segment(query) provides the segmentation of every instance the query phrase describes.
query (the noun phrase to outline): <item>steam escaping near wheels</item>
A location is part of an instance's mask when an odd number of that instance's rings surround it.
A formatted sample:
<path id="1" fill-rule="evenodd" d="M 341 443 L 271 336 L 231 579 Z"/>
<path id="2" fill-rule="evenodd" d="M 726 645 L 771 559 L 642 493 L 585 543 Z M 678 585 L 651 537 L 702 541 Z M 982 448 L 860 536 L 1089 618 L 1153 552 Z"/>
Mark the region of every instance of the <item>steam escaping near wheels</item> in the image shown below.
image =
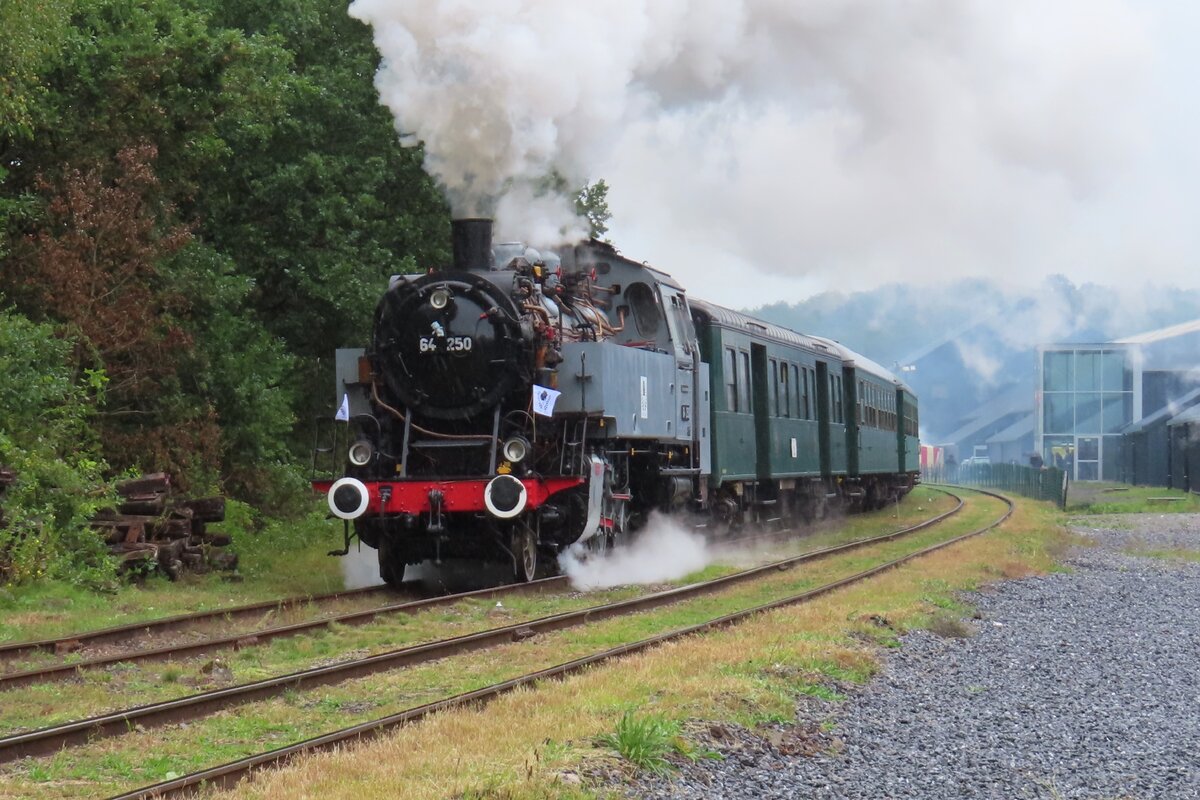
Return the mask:
<path id="1" fill-rule="evenodd" d="M 644 584 L 678 579 L 707 566 L 714 560 L 714 552 L 703 536 L 689 529 L 676 520 L 656 512 L 650 515 L 648 522 L 630 545 L 603 552 L 591 552 L 582 544 L 574 544 L 559 556 L 559 566 L 570 579 L 575 588 L 583 590 L 633 584 Z"/>

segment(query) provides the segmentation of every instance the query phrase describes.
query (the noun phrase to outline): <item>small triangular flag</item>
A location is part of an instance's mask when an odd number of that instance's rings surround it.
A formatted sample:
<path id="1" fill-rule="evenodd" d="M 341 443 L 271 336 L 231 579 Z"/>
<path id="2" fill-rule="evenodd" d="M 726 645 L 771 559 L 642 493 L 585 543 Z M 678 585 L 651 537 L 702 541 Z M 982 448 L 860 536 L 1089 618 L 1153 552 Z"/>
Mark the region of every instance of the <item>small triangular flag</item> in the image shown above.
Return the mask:
<path id="1" fill-rule="evenodd" d="M 561 392 L 534 384 L 533 389 L 533 409 L 535 413 L 547 417 L 552 416 L 555 403 Z"/>
<path id="2" fill-rule="evenodd" d="M 341 404 L 335 416 L 335 420 L 340 421 L 349 421 L 350 415 L 348 394 L 344 394 Z"/>

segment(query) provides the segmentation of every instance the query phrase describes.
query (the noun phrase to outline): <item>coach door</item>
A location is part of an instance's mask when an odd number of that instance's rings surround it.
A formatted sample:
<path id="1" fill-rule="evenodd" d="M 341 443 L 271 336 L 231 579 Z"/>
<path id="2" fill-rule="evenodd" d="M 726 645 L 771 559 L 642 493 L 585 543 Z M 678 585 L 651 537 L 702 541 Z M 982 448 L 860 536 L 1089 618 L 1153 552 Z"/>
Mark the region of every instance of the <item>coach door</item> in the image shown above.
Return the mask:
<path id="1" fill-rule="evenodd" d="M 768 362 L 765 345 L 751 344 L 751 362 L 752 408 L 754 419 L 756 458 L 756 471 L 758 480 L 766 481 L 771 479 L 771 470 L 770 421 L 768 403 L 769 398 L 768 375 Z"/>
<path id="2" fill-rule="evenodd" d="M 818 438 L 821 473 L 823 477 L 829 477 L 831 473 L 831 436 L 830 421 L 831 417 L 830 398 L 830 381 L 828 363 L 821 361 L 816 361 L 816 389 L 815 389 L 818 425 Z"/>

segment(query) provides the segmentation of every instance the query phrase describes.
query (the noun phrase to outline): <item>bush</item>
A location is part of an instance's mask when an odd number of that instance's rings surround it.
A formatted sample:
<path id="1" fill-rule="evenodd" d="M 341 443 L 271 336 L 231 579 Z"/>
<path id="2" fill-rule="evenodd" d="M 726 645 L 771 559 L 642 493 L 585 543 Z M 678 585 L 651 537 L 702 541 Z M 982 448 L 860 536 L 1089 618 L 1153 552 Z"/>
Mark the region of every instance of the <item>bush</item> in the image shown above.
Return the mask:
<path id="1" fill-rule="evenodd" d="M 5 525 L 0 531 L 0 579 L 8 583 L 28 582 L 44 576 L 96 587 L 111 586 L 116 570 L 100 538 L 88 527 L 88 520 L 101 507 L 112 504 L 111 490 L 102 477 L 105 465 L 95 454 L 97 448 L 89 426 L 96 396 L 103 391 L 105 376 L 95 371 L 77 375 L 71 365 L 73 343 L 55 336 L 51 326 L 34 323 L 15 313 L 0 311 L 0 462 L 16 471 L 16 480 L 3 497 Z"/>

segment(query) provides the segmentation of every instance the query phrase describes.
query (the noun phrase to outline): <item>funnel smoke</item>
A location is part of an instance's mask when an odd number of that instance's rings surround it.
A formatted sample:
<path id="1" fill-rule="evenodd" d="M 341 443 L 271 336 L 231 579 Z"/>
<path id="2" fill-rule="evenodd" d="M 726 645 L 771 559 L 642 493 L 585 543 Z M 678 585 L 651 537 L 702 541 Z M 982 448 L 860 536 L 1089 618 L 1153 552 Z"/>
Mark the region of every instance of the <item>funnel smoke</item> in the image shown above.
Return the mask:
<path id="1" fill-rule="evenodd" d="M 1153 13 L 1124 0 L 1058 1 L 927 0 L 885 5 L 869 0 L 616 0 L 583 4 L 546 0 L 354 0 L 349 13 L 370 24 L 383 60 L 375 82 L 400 131 L 425 145 L 426 168 L 444 186 L 456 216 L 497 216 L 499 237 L 530 240 L 569 239 L 584 232 L 570 199 L 544 189 L 555 172 L 573 187 L 600 176 L 612 186 L 613 234 L 625 249 L 678 274 L 696 293 L 739 305 L 778 297 L 784 279 L 847 283 L 856 288 L 878 282 L 998 273 L 1028 279 L 1078 263 L 1093 270 L 1169 257 L 1146 241 L 1159 229 L 1151 223 L 1139 237 L 1104 221 L 1116 212 L 1149 224 L 1158 217 L 1125 205 L 1144 196 L 1128 187 L 1150 153 L 1146 81 L 1153 68 Z M 761 281 L 727 281 L 746 267 L 761 272 Z"/>

